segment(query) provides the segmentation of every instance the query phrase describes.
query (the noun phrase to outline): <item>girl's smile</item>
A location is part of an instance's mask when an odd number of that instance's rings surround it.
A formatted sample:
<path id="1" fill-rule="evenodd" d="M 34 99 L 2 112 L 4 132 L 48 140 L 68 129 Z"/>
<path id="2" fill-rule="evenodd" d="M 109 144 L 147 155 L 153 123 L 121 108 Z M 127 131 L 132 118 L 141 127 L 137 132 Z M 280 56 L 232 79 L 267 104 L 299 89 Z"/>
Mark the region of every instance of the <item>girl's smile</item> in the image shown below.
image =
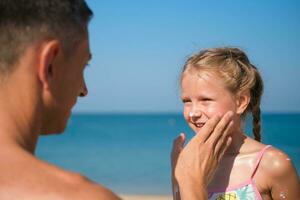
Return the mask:
<path id="1" fill-rule="evenodd" d="M 182 95 L 181 97 L 184 104 L 184 116 L 187 122 L 192 129 L 197 133 L 204 125 L 208 119 L 215 115 L 221 115 L 225 114 L 228 110 L 236 111 L 236 102 L 233 94 L 223 86 L 217 75 L 210 73 L 199 73 L 201 72 L 192 73 L 186 72 L 182 79 Z"/>

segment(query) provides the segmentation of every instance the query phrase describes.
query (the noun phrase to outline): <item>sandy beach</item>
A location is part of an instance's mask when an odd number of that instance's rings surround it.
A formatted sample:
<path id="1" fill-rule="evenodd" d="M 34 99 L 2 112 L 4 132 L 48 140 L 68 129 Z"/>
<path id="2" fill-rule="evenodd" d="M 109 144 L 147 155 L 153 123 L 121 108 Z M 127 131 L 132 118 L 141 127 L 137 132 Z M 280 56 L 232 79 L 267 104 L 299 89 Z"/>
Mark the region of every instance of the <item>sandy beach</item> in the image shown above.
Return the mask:
<path id="1" fill-rule="evenodd" d="M 172 197 L 170 196 L 156 195 L 158 196 L 152 195 L 121 195 L 121 198 L 124 200 L 172 200 Z"/>

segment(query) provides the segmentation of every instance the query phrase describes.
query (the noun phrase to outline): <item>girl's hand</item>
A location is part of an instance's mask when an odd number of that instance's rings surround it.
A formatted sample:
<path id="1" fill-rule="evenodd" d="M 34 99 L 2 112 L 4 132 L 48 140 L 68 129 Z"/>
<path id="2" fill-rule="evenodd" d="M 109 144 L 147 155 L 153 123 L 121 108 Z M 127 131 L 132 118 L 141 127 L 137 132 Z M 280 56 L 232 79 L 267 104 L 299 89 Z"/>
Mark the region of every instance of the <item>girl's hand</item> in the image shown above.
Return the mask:
<path id="1" fill-rule="evenodd" d="M 179 155 L 183 148 L 184 143 L 186 138 L 184 133 L 181 133 L 173 142 L 173 146 L 171 154 L 171 165 L 172 169 L 171 174 L 172 182 L 173 200 L 181 200 L 180 196 L 179 187 L 178 183 L 175 177 L 175 169 L 176 165 Z"/>

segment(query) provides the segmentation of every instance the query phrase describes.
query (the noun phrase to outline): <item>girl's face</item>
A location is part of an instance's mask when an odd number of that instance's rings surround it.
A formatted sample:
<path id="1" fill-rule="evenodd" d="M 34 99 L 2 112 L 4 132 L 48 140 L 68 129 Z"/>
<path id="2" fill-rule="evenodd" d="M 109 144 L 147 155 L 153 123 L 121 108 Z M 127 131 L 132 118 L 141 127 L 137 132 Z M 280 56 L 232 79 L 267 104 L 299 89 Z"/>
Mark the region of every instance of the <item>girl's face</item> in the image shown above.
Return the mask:
<path id="1" fill-rule="evenodd" d="M 184 117 L 190 127 L 197 133 L 212 116 L 217 115 L 221 116 L 231 109 L 235 114 L 236 108 L 236 99 L 234 95 L 227 89 L 225 87 L 218 76 L 212 73 L 202 72 L 190 73 L 192 72 L 185 72 L 183 76 L 181 85 L 182 87 L 182 92 L 181 97 L 184 104 Z"/>

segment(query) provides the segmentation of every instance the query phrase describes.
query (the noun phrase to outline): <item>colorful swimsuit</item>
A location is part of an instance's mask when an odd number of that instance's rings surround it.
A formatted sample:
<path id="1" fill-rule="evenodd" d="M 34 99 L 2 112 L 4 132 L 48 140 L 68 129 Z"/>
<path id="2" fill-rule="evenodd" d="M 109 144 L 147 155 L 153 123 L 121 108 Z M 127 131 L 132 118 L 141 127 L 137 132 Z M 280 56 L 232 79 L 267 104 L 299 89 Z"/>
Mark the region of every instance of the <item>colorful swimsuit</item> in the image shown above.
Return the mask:
<path id="1" fill-rule="evenodd" d="M 238 185 L 232 187 L 213 189 L 215 188 L 209 188 L 208 191 L 209 196 L 209 200 L 262 200 L 262 198 L 259 192 L 253 179 L 254 176 L 257 170 L 259 164 L 266 150 L 266 149 L 270 147 L 270 145 L 269 145 L 265 147 L 258 153 L 258 154 L 254 168 L 250 178 L 246 181 Z"/>

